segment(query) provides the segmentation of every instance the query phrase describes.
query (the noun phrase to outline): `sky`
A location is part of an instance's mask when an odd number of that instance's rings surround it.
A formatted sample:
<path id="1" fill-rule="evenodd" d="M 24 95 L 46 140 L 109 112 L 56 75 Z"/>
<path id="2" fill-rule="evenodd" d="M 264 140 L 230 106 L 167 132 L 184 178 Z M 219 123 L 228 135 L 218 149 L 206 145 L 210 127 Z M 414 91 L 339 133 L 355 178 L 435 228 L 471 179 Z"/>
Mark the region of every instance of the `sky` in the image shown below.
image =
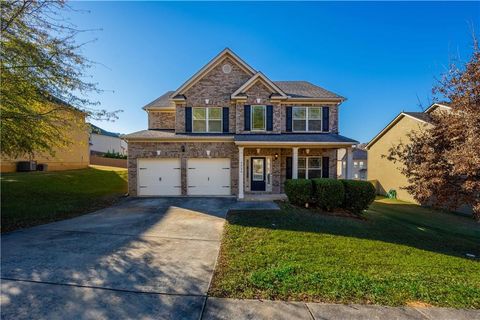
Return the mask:
<path id="1" fill-rule="evenodd" d="M 66 13 L 65 17 L 82 29 L 94 29 L 94 31 L 82 33 L 78 41 L 96 40 L 82 47 L 82 54 L 97 63 L 88 72 L 104 93 L 90 96 L 101 103 L 100 107 L 111 111 L 121 109 L 118 120 L 111 122 L 91 122 L 109 131 L 127 133 L 147 129 L 147 114 L 141 108 L 167 91 L 176 89 L 227 46 L 254 68 L 262 72 L 272 80 L 306 80 L 348 98 L 340 107 L 339 122 L 340 134 L 367 143 L 401 111 L 420 111 L 432 102 L 431 88 L 453 60 L 468 61 L 472 51 L 472 29 L 480 34 L 480 2 L 389 2 L 385 3 L 373 2 L 213 2 L 74 2 L 69 4 L 76 10 Z"/>

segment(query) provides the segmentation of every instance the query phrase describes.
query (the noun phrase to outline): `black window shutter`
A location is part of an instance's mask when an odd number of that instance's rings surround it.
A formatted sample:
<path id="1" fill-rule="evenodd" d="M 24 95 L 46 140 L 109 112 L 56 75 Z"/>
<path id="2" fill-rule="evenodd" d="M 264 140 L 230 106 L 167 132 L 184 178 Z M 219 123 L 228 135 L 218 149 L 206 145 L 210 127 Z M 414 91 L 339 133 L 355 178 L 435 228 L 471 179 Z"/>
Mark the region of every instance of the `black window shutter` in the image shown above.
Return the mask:
<path id="1" fill-rule="evenodd" d="M 229 108 L 227 107 L 223 107 L 222 117 L 223 119 L 223 131 L 224 133 L 228 133 L 229 131 Z"/>
<path id="2" fill-rule="evenodd" d="M 185 110 L 185 131 L 188 132 L 192 132 L 192 108 L 190 107 L 186 107 Z"/>
<path id="3" fill-rule="evenodd" d="M 292 157 L 286 157 L 286 179 L 292 179 Z"/>
<path id="4" fill-rule="evenodd" d="M 324 132 L 328 132 L 329 130 L 329 109 L 331 108 L 327 107 L 323 107 L 322 110 L 322 131 Z"/>
<path id="5" fill-rule="evenodd" d="M 286 107 L 286 131 L 288 132 L 292 132 L 292 107 Z"/>
<path id="6" fill-rule="evenodd" d="M 329 178 L 329 157 L 322 157 L 322 178 Z"/>
<path id="7" fill-rule="evenodd" d="M 245 105 L 244 108 L 244 130 L 246 131 L 250 131 L 250 122 L 251 124 L 250 117 L 251 117 L 250 112 L 250 105 Z"/>
<path id="8" fill-rule="evenodd" d="M 267 117 L 266 126 L 266 130 L 269 131 L 273 131 L 273 107 L 272 105 L 268 105 L 266 111 Z"/>

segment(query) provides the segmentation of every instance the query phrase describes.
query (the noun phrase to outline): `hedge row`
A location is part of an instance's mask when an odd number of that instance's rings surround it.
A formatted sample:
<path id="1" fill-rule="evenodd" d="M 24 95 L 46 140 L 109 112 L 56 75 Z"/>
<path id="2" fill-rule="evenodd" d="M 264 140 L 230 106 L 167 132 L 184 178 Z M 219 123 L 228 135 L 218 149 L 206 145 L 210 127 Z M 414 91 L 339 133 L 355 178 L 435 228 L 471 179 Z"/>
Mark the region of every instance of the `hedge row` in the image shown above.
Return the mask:
<path id="1" fill-rule="evenodd" d="M 354 213 L 359 214 L 369 206 L 375 198 L 376 191 L 374 187 L 370 182 L 354 180 L 339 180 L 322 178 L 309 180 L 303 179 L 287 180 L 285 183 L 285 191 L 288 198 L 291 203 L 296 205 L 303 206 L 308 203 L 318 206 L 324 210 L 331 211 L 336 208 L 344 208 Z"/>

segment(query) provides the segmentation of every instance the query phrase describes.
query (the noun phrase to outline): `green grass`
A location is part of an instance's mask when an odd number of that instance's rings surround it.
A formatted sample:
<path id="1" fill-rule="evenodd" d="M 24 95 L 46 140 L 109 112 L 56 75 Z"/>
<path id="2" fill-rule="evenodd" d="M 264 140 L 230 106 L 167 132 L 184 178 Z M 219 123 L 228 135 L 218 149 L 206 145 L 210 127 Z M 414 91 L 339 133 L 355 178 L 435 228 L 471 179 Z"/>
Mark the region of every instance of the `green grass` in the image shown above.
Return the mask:
<path id="1" fill-rule="evenodd" d="M 127 171 L 106 167 L 99 167 L 77 170 L 50 172 L 15 173 L 1 175 L 1 232 L 11 231 L 17 229 L 64 219 L 80 215 L 110 205 L 127 192 Z"/>
<path id="2" fill-rule="evenodd" d="M 210 291 L 211 295 L 221 297 L 275 299 L 343 303 L 360 303 L 398 306 L 413 303 L 424 303 L 437 306 L 471 308 L 480 308 L 480 261 L 466 258 L 465 254 L 470 253 L 480 257 L 480 225 L 469 218 L 435 211 L 396 200 L 378 199 L 365 214 L 365 220 L 343 217 L 330 216 L 284 204 L 280 213 L 253 212 L 229 214 L 219 259 Z"/>

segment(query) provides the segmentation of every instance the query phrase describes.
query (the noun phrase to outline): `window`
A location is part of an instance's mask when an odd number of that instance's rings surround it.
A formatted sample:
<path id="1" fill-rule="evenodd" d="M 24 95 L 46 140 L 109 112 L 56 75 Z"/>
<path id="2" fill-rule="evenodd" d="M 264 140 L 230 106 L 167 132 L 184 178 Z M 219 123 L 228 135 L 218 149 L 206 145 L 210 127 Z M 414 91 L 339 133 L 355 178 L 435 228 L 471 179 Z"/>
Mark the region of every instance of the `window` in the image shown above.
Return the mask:
<path id="1" fill-rule="evenodd" d="M 266 129 L 266 107 L 263 105 L 255 105 L 251 106 L 251 130 L 254 131 L 265 131 Z"/>
<path id="2" fill-rule="evenodd" d="M 354 161 L 354 167 L 358 167 L 358 162 L 356 161 Z"/>
<path id="3" fill-rule="evenodd" d="M 192 112 L 193 132 L 222 132 L 222 108 L 216 107 L 204 108 L 200 108 L 194 107 L 196 108 L 192 108 Z"/>
<path id="4" fill-rule="evenodd" d="M 361 160 L 359 163 L 360 168 L 363 168 L 364 164 L 363 160 L 362 162 Z"/>
<path id="5" fill-rule="evenodd" d="M 298 178 L 301 179 L 308 179 L 321 178 L 322 176 L 322 159 L 319 157 L 299 157 L 298 160 Z"/>
<path id="6" fill-rule="evenodd" d="M 293 124 L 292 122 L 293 131 L 322 131 L 322 108 L 318 107 L 293 107 L 292 112 L 292 118 Z"/>

